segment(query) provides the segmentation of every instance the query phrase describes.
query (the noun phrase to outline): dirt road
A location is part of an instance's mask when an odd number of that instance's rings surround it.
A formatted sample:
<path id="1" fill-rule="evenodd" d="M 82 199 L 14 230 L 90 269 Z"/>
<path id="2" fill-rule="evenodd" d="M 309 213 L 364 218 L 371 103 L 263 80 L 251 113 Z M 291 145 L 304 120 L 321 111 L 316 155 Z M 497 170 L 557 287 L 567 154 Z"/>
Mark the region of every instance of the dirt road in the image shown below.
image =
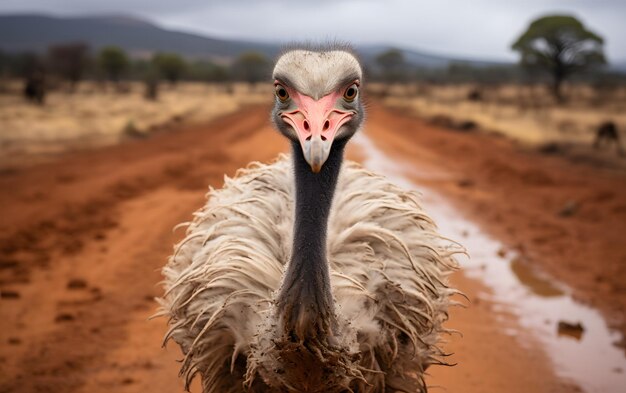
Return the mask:
<path id="1" fill-rule="evenodd" d="M 177 378 L 179 350 L 172 344 L 165 351 L 159 347 L 165 330 L 165 320 L 146 321 L 156 308 L 153 298 L 161 294 L 159 271 L 182 232 L 172 233 L 173 226 L 190 219 L 191 213 L 202 205 L 208 184 L 219 187 L 224 174 L 233 175 L 237 169 L 254 160 L 269 161 L 288 146 L 269 125 L 266 107 L 254 107 L 203 126 L 183 128 L 142 140 L 89 152 L 67 154 L 52 163 L 3 171 L 0 175 L 0 348 L 0 392 L 182 392 L 182 382 Z M 424 168 L 444 168 L 447 175 L 423 180 L 431 186 L 445 192 L 511 245 L 520 247 L 531 262 L 544 263 L 548 270 L 579 290 L 580 296 L 594 302 L 619 321 L 620 315 L 615 303 L 624 301 L 625 248 L 618 238 L 626 222 L 626 183 L 622 174 L 605 173 L 558 159 L 524 152 L 502 140 L 479 135 L 461 135 L 427 126 L 415 119 L 372 106 L 366 131 L 386 151 Z M 572 392 L 578 388 L 558 377 L 538 343 L 529 334 L 513 337 L 505 331 L 515 318 L 497 318 L 491 304 L 481 302 L 466 309 L 454 308 L 449 326 L 463 332 L 464 338 L 453 336 L 448 346 L 458 367 L 434 369 L 429 383 L 454 392 Z M 472 299 L 487 288 L 459 273 L 453 280 Z M 571 199 L 578 201 L 573 213 L 563 217 L 557 213 Z M 353 148 L 348 154 L 356 158 L 362 153 Z M 603 230 L 610 226 L 617 232 Z"/>

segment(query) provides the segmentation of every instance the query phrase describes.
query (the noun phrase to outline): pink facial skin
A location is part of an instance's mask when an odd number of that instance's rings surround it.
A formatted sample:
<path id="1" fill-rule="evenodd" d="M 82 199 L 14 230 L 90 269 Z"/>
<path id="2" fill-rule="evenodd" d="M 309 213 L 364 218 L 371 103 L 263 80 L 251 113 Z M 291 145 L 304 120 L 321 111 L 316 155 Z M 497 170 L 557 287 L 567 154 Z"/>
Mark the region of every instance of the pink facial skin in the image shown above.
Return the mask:
<path id="1" fill-rule="evenodd" d="M 343 90 L 328 94 L 317 101 L 290 88 L 283 85 L 296 105 L 297 109 L 282 113 L 281 118 L 295 130 L 299 140 L 306 160 L 314 173 L 318 173 L 328 157 L 334 139 L 339 129 L 354 116 L 355 112 L 351 110 L 343 110 L 335 108 L 336 101 L 343 96 Z"/>

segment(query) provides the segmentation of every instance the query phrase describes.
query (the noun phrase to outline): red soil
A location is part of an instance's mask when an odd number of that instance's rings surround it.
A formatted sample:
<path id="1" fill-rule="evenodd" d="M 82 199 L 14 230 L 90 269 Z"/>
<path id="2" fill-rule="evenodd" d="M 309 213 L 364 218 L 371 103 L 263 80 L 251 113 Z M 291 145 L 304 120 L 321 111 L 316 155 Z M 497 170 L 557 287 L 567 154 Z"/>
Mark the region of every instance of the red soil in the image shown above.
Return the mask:
<path id="1" fill-rule="evenodd" d="M 159 347 L 166 328 L 164 320 L 146 320 L 157 309 L 153 298 L 161 294 L 159 271 L 182 232 L 172 233 L 174 225 L 190 219 L 191 213 L 203 204 L 207 185 L 220 186 L 224 172 L 229 175 L 252 160 L 269 161 L 288 145 L 268 124 L 267 108 L 257 106 L 202 126 L 184 127 L 143 140 L 87 152 L 69 153 L 50 163 L 4 170 L 0 175 L 0 357 L 0 392 L 182 392 L 182 382 L 177 378 L 179 349 L 171 344 L 165 351 Z M 441 168 L 454 175 L 428 181 L 430 185 L 451 197 L 458 205 L 530 260 L 573 287 L 582 299 L 597 305 L 623 329 L 623 312 L 626 301 L 626 247 L 622 239 L 626 229 L 626 176 L 522 150 L 504 140 L 480 134 L 462 134 L 426 125 L 421 121 L 374 106 L 369 114 L 367 131 L 384 150 L 423 167 Z M 512 338 L 502 331 L 509 322 L 496 320 L 490 305 L 481 302 L 466 310 L 454 309 L 450 326 L 464 332 L 464 339 L 454 338 L 449 346 L 459 367 L 435 369 L 429 383 L 464 392 L 567 392 L 576 389 L 558 378 L 539 346 L 529 337 Z M 472 299 L 484 287 L 460 274 L 453 279 Z M 578 202 L 566 216 L 558 214 L 570 200 Z"/>

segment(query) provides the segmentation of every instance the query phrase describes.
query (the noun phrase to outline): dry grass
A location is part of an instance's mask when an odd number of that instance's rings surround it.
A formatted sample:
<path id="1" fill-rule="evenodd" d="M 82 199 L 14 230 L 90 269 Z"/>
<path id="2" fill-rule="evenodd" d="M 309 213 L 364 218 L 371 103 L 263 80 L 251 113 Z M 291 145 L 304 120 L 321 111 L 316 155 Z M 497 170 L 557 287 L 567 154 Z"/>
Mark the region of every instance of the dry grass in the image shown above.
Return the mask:
<path id="1" fill-rule="evenodd" d="M 254 89 L 246 85 L 233 85 L 231 91 L 218 86 L 196 83 L 181 84 L 173 88 L 162 84 L 157 102 L 144 99 L 144 86 L 138 83 L 128 85 L 128 92 L 120 93 L 111 88 L 104 90 L 94 84 L 84 83 L 73 93 L 59 91 L 47 94 L 45 106 L 34 105 L 26 101 L 18 93 L 18 86 L 13 87 L 14 94 L 0 95 L 0 164 L 19 157 L 57 153 L 70 148 L 94 147 L 113 144 L 128 136 L 138 137 L 179 122 L 191 123 L 204 122 L 221 115 L 233 112 L 248 104 L 271 101 L 271 89 L 264 86 Z"/>
<path id="2" fill-rule="evenodd" d="M 595 91 L 588 86 L 568 87 L 566 93 L 569 98 L 565 104 L 557 105 L 543 86 L 482 86 L 464 85 L 448 86 L 414 85 L 393 88 L 389 90 L 384 103 L 396 107 L 409 108 L 421 117 L 428 119 L 440 118 L 449 119 L 455 123 L 471 121 L 484 130 L 497 132 L 527 144 L 536 146 L 553 143 L 592 145 L 598 125 L 609 120 L 614 122 L 623 135 L 622 139 L 626 138 L 626 89 L 614 89 L 602 92 Z M 471 91 L 477 91 L 480 95 L 480 100 L 471 100 L 467 98 Z"/>

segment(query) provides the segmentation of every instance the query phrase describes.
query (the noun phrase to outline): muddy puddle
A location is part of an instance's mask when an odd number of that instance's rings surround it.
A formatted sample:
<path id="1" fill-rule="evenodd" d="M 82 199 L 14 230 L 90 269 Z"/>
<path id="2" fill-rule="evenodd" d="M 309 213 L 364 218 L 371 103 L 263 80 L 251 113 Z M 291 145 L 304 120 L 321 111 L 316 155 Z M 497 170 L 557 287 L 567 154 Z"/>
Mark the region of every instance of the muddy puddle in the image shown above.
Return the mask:
<path id="1" fill-rule="evenodd" d="M 574 300 L 570 289 L 527 263 L 523 258 L 483 231 L 475 224 L 467 219 L 439 194 L 419 184 L 419 179 L 429 175 L 409 165 L 403 165 L 387 156 L 365 135 L 361 133 L 354 138 L 354 142 L 363 153 L 364 164 L 368 169 L 383 174 L 402 187 L 421 190 L 426 211 L 437 223 L 443 235 L 460 242 L 467 248 L 470 258 L 459 257 L 464 274 L 483 283 L 490 289 L 489 293 L 480 293 L 473 296 L 493 303 L 500 319 L 512 315 L 519 322 L 505 332 L 520 339 L 520 344 L 524 346 L 521 331 L 528 332 L 542 345 L 546 354 L 552 362 L 557 375 L 576 383 L 588 393 L 623 392 L 626 386 L 626 354 L 614 344 L 621 338 L 619 333 L 609 329 L 600 312 Z"/>

